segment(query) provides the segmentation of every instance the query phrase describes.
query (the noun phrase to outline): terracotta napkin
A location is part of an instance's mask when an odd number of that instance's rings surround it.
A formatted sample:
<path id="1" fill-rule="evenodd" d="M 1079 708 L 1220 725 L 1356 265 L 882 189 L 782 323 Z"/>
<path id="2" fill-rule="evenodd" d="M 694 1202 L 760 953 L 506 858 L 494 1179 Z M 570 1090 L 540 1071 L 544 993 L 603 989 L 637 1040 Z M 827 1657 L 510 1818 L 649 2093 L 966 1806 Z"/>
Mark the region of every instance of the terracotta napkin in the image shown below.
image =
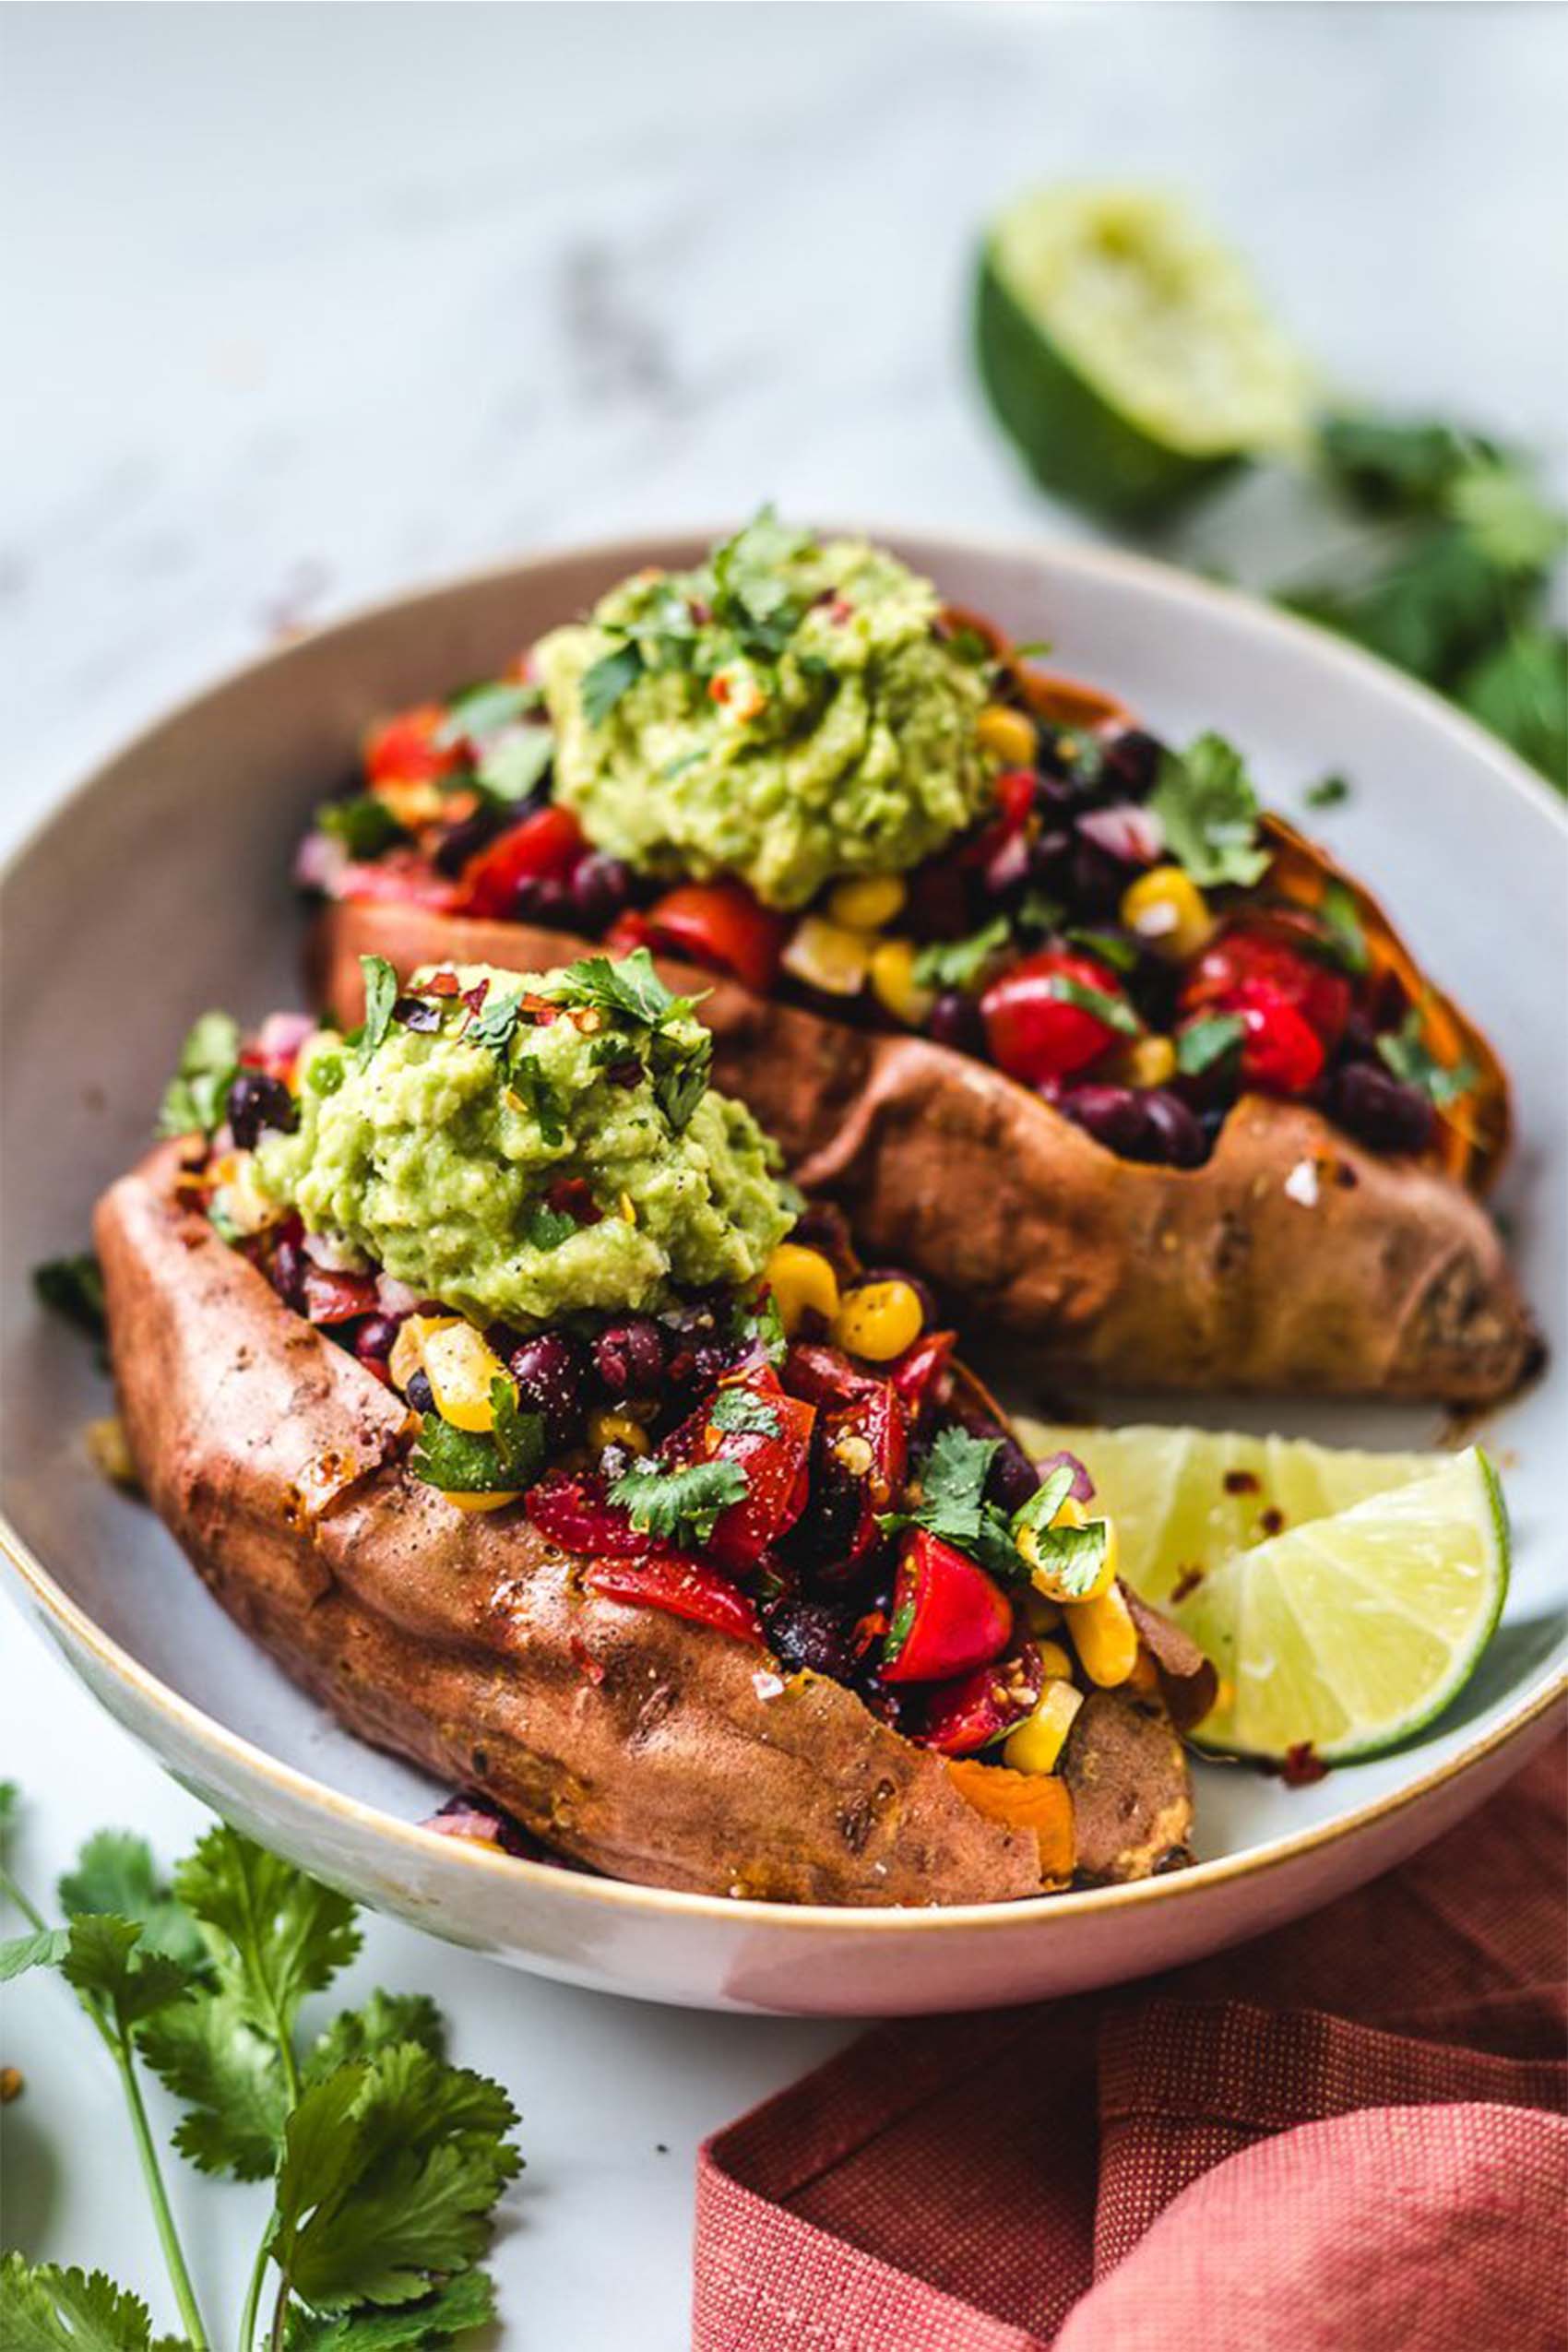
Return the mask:
<path id="1" fill-rule="evenodd" d="M 991 2015 L 911 2022 L 883 2029 L 714 2137 L 700 2156 L 694 2341 L 697 2352 L 1559 2352 L 1568 2342 L 1568 1887 L 1563 1745 L 1532 1763 L 1486 1807 L 1402 1869 L 1302 1922 L 1214 1959 L 1129 1990 Z"/>

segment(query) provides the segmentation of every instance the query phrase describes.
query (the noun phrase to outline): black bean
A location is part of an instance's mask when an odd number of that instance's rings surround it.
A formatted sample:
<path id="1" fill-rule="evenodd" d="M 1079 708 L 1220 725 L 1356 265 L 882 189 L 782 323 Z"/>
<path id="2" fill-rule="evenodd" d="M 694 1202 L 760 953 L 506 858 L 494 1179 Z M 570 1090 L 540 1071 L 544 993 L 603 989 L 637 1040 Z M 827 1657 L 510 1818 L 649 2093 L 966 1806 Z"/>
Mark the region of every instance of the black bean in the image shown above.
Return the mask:
<path id="1" fill-rule="evenodd" d="M 447 877 L 456 877 L 474 856 L 493 840 L 505 825 L 515 821 L 515 812 L 486 803 L 446 831 L 434 852 L 433 861 L 437 871 Z"/>
<path id="2" fill-rule="evenodd" d="M 1018 1510 L 1038 1489 L 1040 1481 L 1037 1469 L 1022 1448 L 1010 1435 L 1004 1435 L 988 1471 L 985 1492 L 989 1499 L 1009 1513 Z"/>
<path id="3" fill-rule="evenodd" d="M 652 1396 L 657 1391 L 665 1369 L 664 1337 L 656 1323 L 643 1316 L 611 1324 L 593 1342 L 593 1366 L 600 1384 L 611 1400 L 618 1403 L 630 1397 Z"/>
<path id="4" fill-rule="evenodd" d="M 926 1030 L 934 1040 L 962 1051 L 978 1054 L 983 1050 L 984 1039 L 983 1027 L 975 1000 L 957 991 L 944 991 L 936 999 L 927 1018 Z"/>
<path id="5" fill-rule="evenodd" d="M 826 1603 L 791 1597 L 778 1602 L 766 1617 L 769 1644 L 781 1663 L 791 1669 L 813 1671 L 844 1681 L 853 1665 L 853 1617 Z"/>
<path id="6" fill-rule="evenodd" d="M 265 1127 L 290 1134 L 298 1127 L 298 1105 L 287 1087 L 279 1078 L 258 1071 L 244 1070 L 233 1080 L 227 1097 L 226 1114 L 237 1147 L 254 1150 Z"/>
<path id="7" fill-rule="evenodd" d="M 1146 1120 L 1162 1148 L 1146 1156 L 1175 1167 L 1187 1168 L 1201 1164 L 1208 1157 L 1208 1140 L 1201 1119 L 1180 1097 L 1165 1089 L 1150 1089 L 1145 1097 Z"/>
<path id="8" fill-rule="evenodd" d="M 1430 1146 L 1435 1129 L 1435 1112 L 1428 1097 L 1372 1063 L 1353 1063 L 1337 1070 L 1328 1087 L 1329 1112 L 1352 1134 L 1376 1150 L 1417 1153 Z"/>
<path id="9" fill-rule="evenodd" d="M 625 862 L 596 850 L 583 857 L 572 873 L 569 886 L 573 912 L 581 928 L 594 936 L 605 930 L 630 902 L 634 876 Z"/>
<path id="10" fill-rule="evenodd" d="M 1164 1089 L 1140 1089 L 1100 1084 L 1087 1084 L 1071 1089 L 1060 1099 L 1063 1111 L 1109 1149 L 1130 1160 L 1185 1167 L 1197 1165 L 1206 1157 L 1206 1140 L 1202 1121 L 1181 1099 Z"/>
<path id="11" fill-rule="evenodd" d="M 548 1441 L 554 1450 L 566 1450 L 579 1437 L 587 1403 L 587 1366 L 582 1348 L 569 1334 L 552 1330 L 521 1340 L 510 1354 L 509 1368 L 517 1385 L 520 1410 L 540 1414 Z"/>
<path id="12" fill-rule="evenodd" d="M 1104 783 L 1112 796 L 1123 795 L 1138 801 L 1146 797 L 1156 782 L 1164 748 L 1157 739 L 1141 729 L 1127 728 L 1103 744 Z"/>
<path id="13" fill-rule="evenodd" d="M 395 1344 L 399 1325 L 398 1318 L 374 1313 L 363 1317 L 353 1333 L 353 1353 L 362 1360 L 386 1360 Z"/>
<path id="14" fill-rule="evenodd" d="M 433 1413 L 435 1408 L 434 1392 L 428 1376 L 422 1368 L 416 1370 L 410 1378 L 405 1390 L 407 1401 L 412 1409 L 422 1414 Z"/>

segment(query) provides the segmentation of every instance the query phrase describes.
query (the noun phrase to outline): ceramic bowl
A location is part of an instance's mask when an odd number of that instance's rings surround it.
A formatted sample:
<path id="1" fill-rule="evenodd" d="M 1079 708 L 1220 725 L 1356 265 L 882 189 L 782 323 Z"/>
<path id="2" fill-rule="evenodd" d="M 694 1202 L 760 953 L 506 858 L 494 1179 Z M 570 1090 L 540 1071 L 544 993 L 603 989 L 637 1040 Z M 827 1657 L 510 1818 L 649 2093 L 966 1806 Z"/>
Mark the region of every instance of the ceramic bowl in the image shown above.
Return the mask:
<path id="1" fill-rule="evenodd" d="M 1477 1803 L 1549 1734 L 1568 1657 L 1568 1548 L 1561 1500 L 1565 1384 L 1562 995 L 1568 826 L 1550 794 L 1481 732 L 1384 668 L 1286 617 L 1158 566 L 1084 548 L 1010 547 L 885 535 L 957 602 L 992 614 L 1020 639 L 1051 639 L 1055 666 L 1111 686 L 1172 740 L 1214 725 L 1246 748 L 1267 801 L 1291 813 L 1314 778 L 1339 770 L 1353 791 L 1322 826 L 1498 1044 L 1516 1080 L 1520 1142 L 1498 1201 L 1553 1349 L 1553 1370 L 1484 1431 L 1504 1467 L 1518 1538 L 1515 1582 L 1501 1631 L 1460 1702 L 1405 1750 L 1297 1790 L 1238 1766 L 1197 1765 L 1197 1867 L 1147 1884 L 997 1907 L 849 1913 L 691 1896 L 601 1880 L 456 1845 L 416 1825 L 445 1791 L 343 1734 L 226 1620 L 146 1507 L 108 1488 L 86 1458 L 81 1430 L 110 1403 L 91 1350 L 36 1308 L 28 1276 L 34 1262 L 83 1246 L 95 1194 L 143 1146 L 157 1097 L 190 1017 L 214 1003 L 251 1017 L 297 995 L 301 918 L 287 879 L 291 848 L 313 802 L 345 773 L 370 717 L 483 674 L 638 564 L 693 561 L 702 541 L 676 538 L 556 555 L 398 600 L 271 654 L 147 731 L 80 789 L 15 858 L 4 885 L 1 1193 L 4 1550 L 25 1608 L 104 1705 L 191 1789 L 241 1826 L 363 1901 L 526 1968 L 625 1993 L 700 2005 L 865 2016 L 996 2005 L 1108 1982 L 1183 1961 L 1301 1913 L 1396 1861 Z M 1376 1445 L 1441 1443 L 1437 1415 L 1360 1407 L 1236 1406 L 1209 1399 L 1205 1418 Z"/>

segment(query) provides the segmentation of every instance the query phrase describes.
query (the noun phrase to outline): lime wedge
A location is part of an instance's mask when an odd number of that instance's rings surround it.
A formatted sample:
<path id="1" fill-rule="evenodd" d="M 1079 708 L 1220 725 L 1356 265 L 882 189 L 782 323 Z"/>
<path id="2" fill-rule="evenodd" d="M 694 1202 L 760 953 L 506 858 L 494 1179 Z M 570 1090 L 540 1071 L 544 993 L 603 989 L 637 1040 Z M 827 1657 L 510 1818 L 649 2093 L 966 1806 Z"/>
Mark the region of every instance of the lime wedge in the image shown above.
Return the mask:
<path id="1" fill-rule="evenodd" d="M 1027 1450 L 1042 1456 L 1065 1447 L 1082 1460 L 1116 1524 L 1123 1572 L 1140 1593 L 1161 1607 L 1184 1595 L 1195 1571 L 1207 1574 L 1231 1555 L 1281 1532 L 1348 1509 L 1366 1498 L 1431 1476 L 1435 1459 L 1431 1454 L 1394 1454 L 1327 1448 L 1303 1441 L 1153 1425 L 1110 1429 L 1024 1422 Z"/>
<path id="2" fill-rule="evenodd" d="M 991 225 L 980 257 L 976 308 L 977 355 L 982 381 L 1001 421 L 1046 489 L 1121 518 L 1151 513 L 1187 495 L 1241 459 L 1306 446 L 1310 379 L 1301 360 L 1265 314 L 1244 267 L 1168 194 L 1128 186 L 1064 186 L 1039 191 L 1014 204 Z"/>

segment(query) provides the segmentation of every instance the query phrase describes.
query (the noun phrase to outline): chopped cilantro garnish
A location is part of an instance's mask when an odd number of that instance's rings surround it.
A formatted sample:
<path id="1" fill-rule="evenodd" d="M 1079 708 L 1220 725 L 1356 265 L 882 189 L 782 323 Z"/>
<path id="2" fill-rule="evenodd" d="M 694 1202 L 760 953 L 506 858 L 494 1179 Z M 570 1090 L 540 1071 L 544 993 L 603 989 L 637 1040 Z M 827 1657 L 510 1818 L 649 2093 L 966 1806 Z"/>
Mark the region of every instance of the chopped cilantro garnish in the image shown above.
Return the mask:
<path id="1" fill-rule="evenodd" d="M 563 1005 L 590 1005 L 609 1016 L 656 1027 L 691 1011 L 696 1000 L 676 996 L 666 986 L 656 970 L 647 949 L 640 947 L 616 961 L 601 955 L 581 958 L 555 976 L 550 992 L 553 1000 Z"/>
<path id="2" fill-rule="evenodd" d="M 781 1424 L 778 1408 L 745 1386 L 731 1383 L 719 1385 L 709 1408 L 708 1417 L 711 1425 L 725 1432 L 779 1436 Z"/>
<path id="3" fill-rule="evenodd" d="M 617 645 L 598 659 L 585 671 L 580 684 L 584 713 L 591 726 L 600 726 L 626 692 L 642 676 L 646 664 L 640 645 L 630 641 Z"/>
<path id="4" fill-rule="evenodd" d="M 513 1087 L 525 1099 L 540 1129 L 541 1140 L 549 1148 L 558 1146 L 566 1141 L 565 1114 L 544 1071 L 532 1054 L 524 1051 L 512 1064 L 510 1075 Z"/>
<path id="5" fill-rule="evenodd" d="M 667 1470 L 651 1462 L 641 1461 L 612 1482 L 608 1491 L 610 1503 L 627 1509 L 634 1528 L 664 1541 L 702 1545 L 710 1540 L 716 1523 L 724 1511 L 745 1499 L 750 1488 L 745 1467 L 732 1461 L 714 1459 Z"/>
<path id="6" fill-rule="evenodd" d="M 105 1331 L 105 1296 L 101 1271 L 95 1254 L 89 1252 L 39 1264 L 32 1272 L 34 1290 L 41 1302 L 92 1337 L 101 1338 Z"/>
<path id="7" fill-rule="evenodd" d="M 417 1478 L 445 1491 L 471 1492 L 521 1491 L 534 1482 L 545 1464 L 546 1447 L 543 1420 L 538 1414 L 520 1412 L 511 1379 L 499 1375 L 492 1382 L 490 1396 L 494 1424 L 493 1433 L 461 1431 L 433 1411 L 422 1416 L 418 1442 L 409 1465 Z"/>
<path id="8" fill-rule="evenodd" d="M 1421 1006 L 1412 1006 L 1400 1028 L 1379 1036 L 1376 1048 L 1384 1063 L 1397 1079 L 1425 1094 L 1435 1107 L 1442 1110 L 1467 1093 L 1476 1085 L 1478 1073 L 1467 1058 L 1451 1067 L 1440 1063 L 1424 1043 L 1425 1018 Z"/>
<path id="9" fill-rule="evenodd" d="M 1124 933 L 1102 929 L 1073 927 L 1066 930 L 1063 935 L 1068 942 L 1081 948 L 1123 974 L 1133 972 L 1140 960 L 1138 945 Z"/>
<path id="10" fill-rule="evenodd" d="M 520 986 L 514 990 L 487 994 L 479 1010 L 471 1016 L 461 1032 L 464 1041 L 488 1049 L 505 1061 L 519 1024 L 524 992 Z"/>
<path id="11" fill-rule="evenodd" d="M 555 1209 L 545 1203 L 533 1203 L 527 1207 L 522 1219 L 522 1239 L 527 1245 L 544 1252 L 553 1251 L 582 1229 L 577 1219 L 566 1211 Z"/>
<path id="12" fill-rule="evenodd" d="M 1306 805 L 1315 809 L 1324 809 L 1342 804 L 1349 799 L 1351 788 L 1347 778 L 1338 773 L 1332 773 L 1324 776 L 1308 788 L 1303 795 Z"/>
<path id="13" fill-rule="evenodd" d="M 350 856 L 357 860 L 374 860 L 406 835 L 385 799 L 374 792 L 362 792 L 348 798 L 326 802 L 317 809 L 315 821 L 318 830 L 341 843 Z"/>
<path id="14" fill-rule="evenodd" d="M 226 1013 L 211 1010 L 196 1018 L 182 1045 L 176 1074 L 165 1090 L 159 1115 L 159 1132 L 167 1137 L 196 1132 L 210 1136 L 222 1123 L 228 1091 L 238 1071 L 240 1034 L 237 1023 Z"/>
<path id="15" fill-rule="evenodd" d="M 1034 1566 L 1048 1573 L 1068 1598 L 1087 1597 L 1103 1568 L 1109 1538 L 1108 1522 L 1102 1517 L 1079 1525 L 1054 1526 L 1051 1523 L 1072 1490 L 1074 1472 L 1068 1466 L 1059 1466 L 1013 1517 L 1012 1529 L 1015 1539 L 1028 1534 Z"/>
<path id="16" fill-rule="evenodd" d="M 552 730 L 532 724 L 505 730 L 482 748 L 476 771 L 477 781 L 484 790 L 498 800 L 511 804 L 527 799 L 543 779 L 554 756 L 554 737 Z"/>
<path id="17" fill-rule="evenodd" d="M 538 708 L 542 698 L 539 686 L 519 682 L 485 681 L 448 699 L 445 719 L 434 739 L 437 747 L 447 750 L 467 740 L 480 742 L 510 727 Z"/>
<path id="18" fill-rule="evenodd" d="M 992 960 L 1009 944 L 1010 932 L 1006 917 L 999 914 L 972 934 L 957 941 L 934 943 L 920 949 L 911 969 L 916 986 L 925 989 L 972 991 L 980 983 Z"/>
<path id="19" fill-rule="evenodd" d="M 1370 954 L 1356 897 L 1347 884 L 1332 879 L 1326 885 L 1316 910 L 1323 926 L 1326 943 L 1342 967 L 1355 977 L 1366 973 Z"/>
<path id="20" fill-rule="evenodd" d="M 954 1424 L 938 1432 L 919 1472 L 921 1502 L 907 1511 L 879 1515 L 877 1525 L 885 1535 L 919 1526 L 1003 1577 L 1017 1579 L 1026 1570 L 1014 1540 L 1006 1514 L 984 1497 L 985 1485 L 1001 1440 L 977 1438 Z"/>
<path id="21" fill-rule="evenodd" d="M 395 968 L 384 957 L 369 954 L 360 958 L 364 985 L 365 1016 L 358 1045 L 358 1062 L 362 1070 L 387 1035 L 399 990 Z"/>
<path id="22" fill-rule="evenodd" d="M 1070 974 L 1059 972 L 1051 975 L 1047 982 L 1047 993 L 1055 998 L 1090 1015 L 1119 1034 L 1132 1038 L 1140 1037 L 1144 1032 L 1143 1025 L 1133 1007 L 1123 999 L 1078 980 Z"/>
<path id="23" fill-rule="evenodd" d="M 1157 781 L 1147 805 L 1161 825 L 1170 851 L 1201 886 L 1250 885 L 1259 879 L 1269 864 L 1269 852 L 1257 845 L 1258 802 L 1241 754 L 1219 735 L 1207 731 L 1181 754 L 1168 748 L 1162 752 Z"/>
<path id="24" fill-rule="evenodd" d="M 1240 1046 L 1245 1031 L 1241 1018 L 1230 1013 L 1198 1017 L 1183 1025 L 1175 1035 L 1177 1067 L 1185 1075 L 1198 1075 L 1218 1063 Z"/>

